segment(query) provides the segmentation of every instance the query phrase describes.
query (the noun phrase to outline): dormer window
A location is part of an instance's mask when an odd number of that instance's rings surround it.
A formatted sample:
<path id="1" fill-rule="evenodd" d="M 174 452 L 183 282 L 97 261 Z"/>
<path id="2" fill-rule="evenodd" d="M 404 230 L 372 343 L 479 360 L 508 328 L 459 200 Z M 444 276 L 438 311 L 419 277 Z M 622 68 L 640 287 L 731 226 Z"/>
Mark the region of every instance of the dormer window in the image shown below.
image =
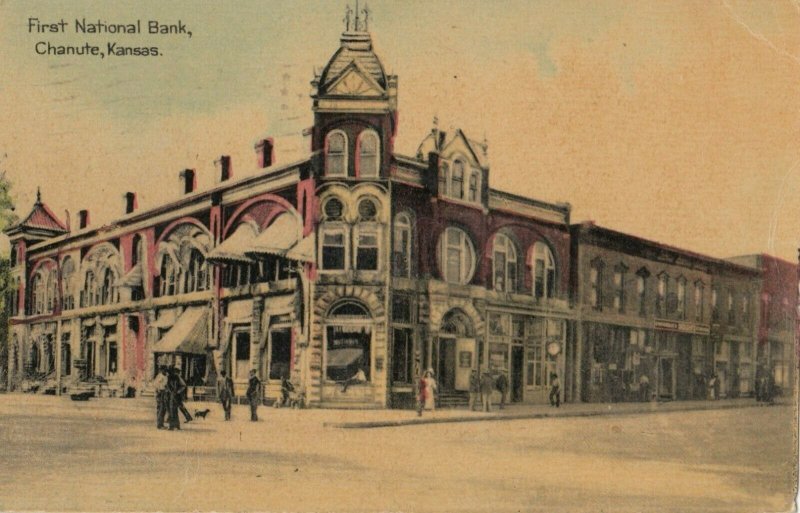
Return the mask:
<path id="1" fill-rule="evenodd" d="M 479 190 L 480 176 L 478 170 L 473 170 L 470 176 L 469 185 L 469 189 L 468 200 L 472 202 L 477 202 L 479 198 Z"/>
<path id="2" fill-rule="evenodd" d="M 453 165 L 450 187 L 449 188 L 450 196 L 456 199 L 463 199 L 464 168 L 464 164 L 461 160 L 456 160 Z"/>
<path id="3" fill-rule="evenodd" d="M 340 130 L 334 130 L 328 134 L 326 142 L 326 176 L 339 176 L 343 177 L 347 176 L 347 137 L 345 133 Z"/>
<path id="4" fill-rule="evenodd" d="M 358 153 L 359 157 L 359 177 L 366 178 L 377 178 L 379 175 L 379 167 L 380 163 L 379 154 L 379 139 L 377 133 L 373 130 L 364 130 L 359 137 L 359 149 Z"/>

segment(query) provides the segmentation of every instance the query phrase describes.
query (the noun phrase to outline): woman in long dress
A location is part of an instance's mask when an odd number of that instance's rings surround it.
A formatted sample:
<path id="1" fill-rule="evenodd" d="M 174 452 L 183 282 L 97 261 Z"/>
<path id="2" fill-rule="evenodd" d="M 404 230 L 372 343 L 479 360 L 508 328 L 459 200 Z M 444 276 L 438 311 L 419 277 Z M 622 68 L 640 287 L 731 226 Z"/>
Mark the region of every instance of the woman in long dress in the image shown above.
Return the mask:
<path id="1" fill-rule="evenodd" d="M 424 377 L 425 381 L 425 409 L 431 411 L 435 410 L 435 397 L 437 389 L 437 383 L 434 377 L 433 369 L 429 368 L 426 372 Z"/>

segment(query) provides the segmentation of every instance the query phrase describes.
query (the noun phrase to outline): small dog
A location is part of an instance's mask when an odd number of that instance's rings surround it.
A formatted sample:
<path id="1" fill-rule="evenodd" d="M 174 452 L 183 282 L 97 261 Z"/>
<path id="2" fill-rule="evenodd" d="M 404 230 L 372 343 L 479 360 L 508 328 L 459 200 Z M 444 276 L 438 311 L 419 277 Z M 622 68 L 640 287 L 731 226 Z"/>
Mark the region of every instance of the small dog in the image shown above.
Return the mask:
<path id="1" fill-rule="evenodd" d="M 201 418 L 205 419 L 210 412 L 210 409 L 207 409 L 203 410 L 195 410 L 194 415 L 195 418 Z"/>

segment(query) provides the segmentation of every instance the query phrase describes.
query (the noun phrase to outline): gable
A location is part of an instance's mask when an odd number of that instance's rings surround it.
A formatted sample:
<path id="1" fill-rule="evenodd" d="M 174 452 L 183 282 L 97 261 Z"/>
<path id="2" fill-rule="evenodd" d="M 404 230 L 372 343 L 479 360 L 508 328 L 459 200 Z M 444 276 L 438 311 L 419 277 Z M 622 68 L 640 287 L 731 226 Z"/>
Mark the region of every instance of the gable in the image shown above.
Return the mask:
<path id="1" fill-rule="evenodd" d="M 327 94 L 337 96 L 381 96 L 384 92 L 383 90 L 368 73 L 365 72 L 353 61 L 327 88 Z"/>

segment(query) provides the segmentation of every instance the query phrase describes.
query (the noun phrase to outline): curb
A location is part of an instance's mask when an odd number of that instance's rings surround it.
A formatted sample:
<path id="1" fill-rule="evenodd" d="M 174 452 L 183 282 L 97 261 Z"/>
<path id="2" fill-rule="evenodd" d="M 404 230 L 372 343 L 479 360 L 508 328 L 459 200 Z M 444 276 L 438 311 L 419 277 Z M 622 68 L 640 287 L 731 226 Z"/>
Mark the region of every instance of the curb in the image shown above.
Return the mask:
<path id="1" fill-rule="evenodd" d="M 428 424 L 462 423 L 466 422 L 499 421 L 554 418 L 569 418 L 607 416 L 635 415 L 642 414 L 714 410 L 740 409 L 758 407 L 763 405 L 756 403 L 750 404 L 723 404 L 711 406 L 701 405 L 687 405 L 683 407 L 677 407 L 661 409 L 656 406 L 647 409 L 580 411 L 571 412 L 567 411 L 555 413 L 526 413 L 492 416 L 487 415 L 471 417 L 467 416 L 436 418 L 416 418 L 380 421 L 340 422 L 324 422 L 323 427 L 343 429 L 363 429 L 412 426 Z M 785 403 L 775 403 L 775 406 L 789 406 Z"/>

